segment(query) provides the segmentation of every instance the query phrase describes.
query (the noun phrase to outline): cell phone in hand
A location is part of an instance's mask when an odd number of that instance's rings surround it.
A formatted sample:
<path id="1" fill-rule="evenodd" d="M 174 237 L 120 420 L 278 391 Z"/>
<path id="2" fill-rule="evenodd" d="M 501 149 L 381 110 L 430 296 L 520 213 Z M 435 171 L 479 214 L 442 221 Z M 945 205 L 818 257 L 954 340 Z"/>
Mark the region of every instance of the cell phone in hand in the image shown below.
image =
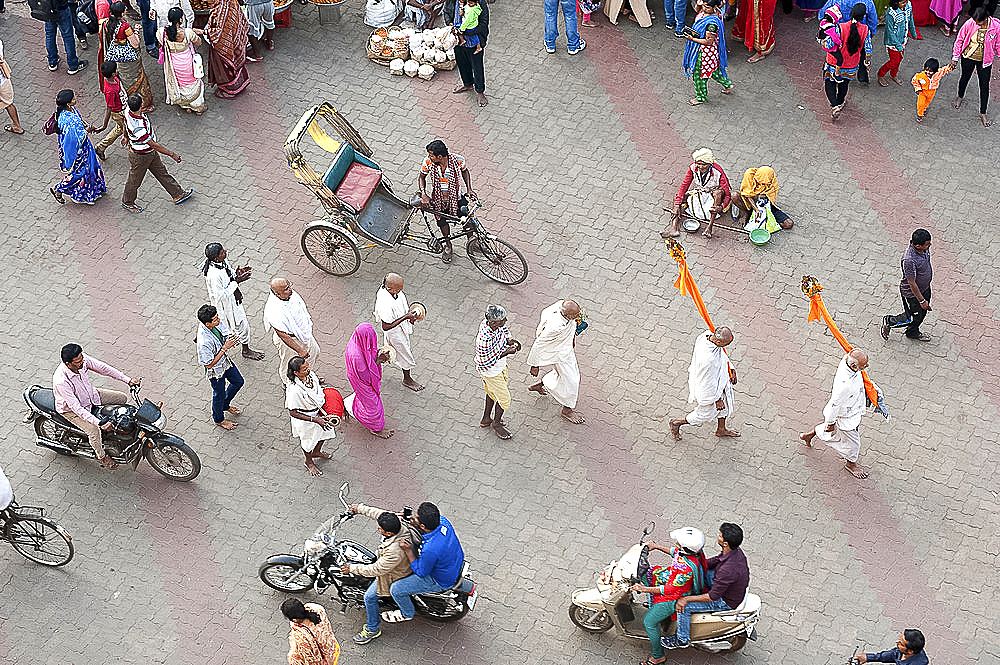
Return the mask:
<path id="1" fill-rule="evenodd" d="M 682 30 L 682 34 L 695 38 L 700 38 L 700 36 L 693 28 L 689 26 L 685 26 Z"/>

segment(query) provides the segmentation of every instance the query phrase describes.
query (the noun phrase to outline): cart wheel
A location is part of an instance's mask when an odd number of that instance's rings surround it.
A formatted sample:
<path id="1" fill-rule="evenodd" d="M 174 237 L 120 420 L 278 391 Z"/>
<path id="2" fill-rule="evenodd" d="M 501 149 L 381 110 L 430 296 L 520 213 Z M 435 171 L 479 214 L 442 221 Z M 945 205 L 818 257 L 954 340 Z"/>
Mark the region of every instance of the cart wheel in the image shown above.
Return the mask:
<path id="1" fill-rule="evenodd" d="M 358 248 L 348 235 L 334 227 L 323 225 L 317 225 L 306 228 L 301 239 L 301 247 L 307 258 L 317 267 L 327 273 L 339 276 L 351 275 L 359 269 L 361 260 Z"/>
<path id="2" fill-rule="evenodd" d="M 467 254 L 478 270 L 491 279 L 504 284 L 511 285 L 521 284 L 526 278 L 528 273 L 527 262 L 521 253 L 511 244 L 498 238 L 481 235 L 474 235 L 468 242 L 466 248 Z"/>

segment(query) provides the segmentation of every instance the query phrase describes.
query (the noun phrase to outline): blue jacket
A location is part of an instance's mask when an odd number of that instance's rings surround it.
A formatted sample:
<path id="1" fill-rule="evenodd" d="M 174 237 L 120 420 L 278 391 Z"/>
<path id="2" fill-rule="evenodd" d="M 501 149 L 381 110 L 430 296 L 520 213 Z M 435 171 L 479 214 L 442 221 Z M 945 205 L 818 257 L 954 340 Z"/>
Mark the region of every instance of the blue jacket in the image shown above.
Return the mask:
<path id="1" fill-rule="evenodd" d="M 878 14 L 872 0 L 828 0 L 819 11 L 819 17 L 822 18 L 826 11 L 835 4 L 840 8 L 843 18 L 841 20 L 845 22 L 850 20 L 850 13 L 854 5 L 860 2 L 866 6 L 866 13 L 865 22 L 869 29 L 869 34 L 873 39 L 878 26 Z"/>
<path id="2" fill-rule="evenodd" d="M 897 665 L 928 665 L 929 660 L 924 649 L 908 658 L 903 658 L 898 648 L 893 649 L 877 653 L 866 653 L 866 660 L 870 662 L 893 663 Z"/>
<path id="3" fill-rule="evenodd" d="M 446 518 L 441 517 L 439 527 L 430 533 L 424 534 L 417 558 L 411 564 L 412 572 L 421 577 L 430 576 L 443 587 L 451 587 L 458 579 L 464 560 L 464 553 L 453 527 Z"/>

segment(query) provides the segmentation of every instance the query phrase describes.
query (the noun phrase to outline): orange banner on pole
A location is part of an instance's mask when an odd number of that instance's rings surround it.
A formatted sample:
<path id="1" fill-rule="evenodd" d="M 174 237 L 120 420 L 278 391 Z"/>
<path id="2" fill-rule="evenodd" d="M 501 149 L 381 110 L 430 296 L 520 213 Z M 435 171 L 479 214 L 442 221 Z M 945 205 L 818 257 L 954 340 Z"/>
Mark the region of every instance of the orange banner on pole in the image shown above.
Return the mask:
<path id="1" fill-rule="evenodd" d="M 701 295 L 686 263 L 686 256 L 680 243 L 671 238 L 666 241 L 671 257 L 677 262 L 679 269 L 679 275 L 673 286 L 679 289 L 682 295 L 690 295 L 697 310 L 705 322 L 709 330 L 715 332 L 715 327 L 711 320 Z"/>
<path id="2" fill-rule="evenodd" d="M 810 306 L 807 321 L 823 320 L 834 337 L 847 354 L 854 348 L 840 331 L 830 315 L 820 294 L 823 288 L 815 278 L 810 276 L 803 276 L 801 287 L 803 292 L 810 300 Z M 862 376 L 866 394 L 873 405 L 878 404 L 878 393 L 874 385 L 868 376 L 867 371 L 862 370 Z"/>

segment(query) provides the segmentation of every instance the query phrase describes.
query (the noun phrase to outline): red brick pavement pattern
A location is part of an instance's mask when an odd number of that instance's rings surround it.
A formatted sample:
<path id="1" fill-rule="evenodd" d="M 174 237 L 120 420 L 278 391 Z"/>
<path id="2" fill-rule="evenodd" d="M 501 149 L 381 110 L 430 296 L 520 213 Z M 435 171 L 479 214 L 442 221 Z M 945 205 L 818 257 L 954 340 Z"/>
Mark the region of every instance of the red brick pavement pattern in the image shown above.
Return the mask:
<path id="1" fill-rule="evenodd" d="M 264 65 L 253 67 L 250 93 L 232 102 L 211 101 L 198 136 L 184 135 L 192 120 L 162 105 L 153 122 L 186 156 L 178 175 L 198 174 L 199 195 L 183 208 L 185 223 L 161 215 L 171 207 L 153 181 L 142 189 L 160 215 L 135 218 L 115 212 L 118 184 L 95 212 L 70 206 L 60 212 L 79 245 L 93 236 L 105 242 L 84 259 L 82 287 L 69 295 L 96 313 L 88 322 L 69 309 L 53 329 L 72 331 L 112 354 L 141 339 L 138 364 L 168 400 L 168 418 L 202 453 L 204 476 L 190 486 L 166 485 L 147 470 L 137 479 L 143 537 L 135 538 L 136 523 L 104 519 L 87 534 L 85 500 L 110 495 L 112 507 L 136 502 L 126 479 L 28 449 L 25 429 L 5 419 L 6 451 L 17 451 L 18 479 L 54 506 L 74 497 L 80 561 L 79 580 L 54 590 L 50 572 L 14 568 L 18 587 L 45 589 L 48 598 L 67 590 L 103 640 L 119 640 L 133 610 L 167 637 L 164 659 L 176 663 L 218 652 L 223 660 L 272 662 L 283 657 L 284 625 L 274 609 L 282 596 L 263 589 L 253 574 L 261 556 L 286 549 L 336 505 L 332 491 L 343 477 L 356 482 L 353 497 L 388 505 L 423 494 L 450 505 L 485 595 L 475 615 L 455 626 L 396 626 L 363 651 L 348 643 L 360 617 L 333 618 L 349 659 L 401 661 L 419 652 L 429 662 L 621 662 L 642 652 L 612 635 L 585 636 L 564 618 L 567 594 L 634 537 L 631 525 L 664 512 L 669 522 L 734 515 L 750 529 L 756 589 L 766 593 L 765 639 L 735 657 L 742 662 L 784 662 L 805 650 L 825 652 L 857 631 L 876 641 L 905 620 L 921 621 L 941 654 L 948 643 L 996 645 L 975 601 L 962 614 L 940 597 L 959 590 L 918 564 L 931 545 L 967 554 L 972 571 L 989 570 L 993 541 L 979 557 L 982 510 L 995 509 L 979 479 L 933 441 L 913 443 L 878 469 L 903 500 L 828 474 L 837 467 L 814 454 L 786 457 L 774 444 L 818 416 L 836 357 L 832 339 L 811 350 L 801 343 L 805 302 L 780 284 L 798 276 L 763 253 L 720 241 L 710 267 L 691 253 L 711 308 L 730 320 L 749 317 L 737 346 L 744 442 L 710 447 L 708 432 L 690 431 L 682 447 L 664 448 L 666 409 L 679 411 L 694 317 L 687 302 L 662 292 L 660 274 L 673 275 L 664 252 L 648 261 L 635 225 L 619 223 L 637 203 L 640 221 L 669 199 L 691 147 L 733 129 L 758 142 L 762 134 L 725 109 L 752 110 L 766 100 L 737 78 L 748 99 L 676 113 L 660 86 L 673 84 L 682 105 L 690 84 L 677 76 L 677 42 L 629 27 L 597 29 L 583 58 L 545 57 L 537 43 L 538 8 L 517 6 L 508 20 L 494 20 L 494 42 L 524 55 L 513 69 L 498 55 L 488 71 L 493 102 L 486 110 L 448 95 L 448 76 L 428 84 L 387 75 L 355 55 L 362 30 L 321 29 L 305 16 Z M 284 169 L 279 144 L 301 110 L 323 96 L 344 107 L 397 183 L 409 183 L 425 142 L 438 135 L 473 159 L 473 176 L 496 206 L 486 212 L 487 223 L 526 251 L 534 274 L 524 286 L 510 290 L 487 283 L 461 258 L 445 270 L 434 259 L 395 251 L 370 252 L 358 275 L 339 281 L 314 272 L 296 247 L 299 228 L 318 207 Z M 435 308 L 415 341 L 427 390 L 419 399 L 398 387 L 398 374 L 387 370 L 384 394 L 390 419 L 404 431 L 386 445 L 345 427 L 325 477 L 307 486 L 276 390 L 272 349 L 257 331 L 267 276 L 290 274 L 319 324 L 324 374 L 343 385 L 342 346 L 356 323 L 369 317 L 373 288 L 388 267 L 405 273 L 408 290 Z M 492 299 L 511 304 L 514 331 L 530 337 L 539 309 L 567 291 L 594 302 L 595 327 L 580 340 L 587 428 L 563 425 L 550 402 L 527 400 L 515 378 L 514 440 L 505 446 L 477 428 L 482 390 L 468 366 L 481 306 Z M 270 357 L 265 366 L 240 363 L 250 386 L 242 396 L 250 406 L 235 437 L 221 437 L 208 426 L 204 380 L 190 375 L 190 344 L 162 331 L 187 330 L 188 312 L 203 300 L 201 277 L 182 274 L 212 233 L 244 251 L 258 269 L 248 293 L 255 335 Z M 89 564 L 113 543 L 140 562 L 161 531 L 154 571 L 118 563 L 123 578 L 141 580 L 142 592 L 123 595 Z M 126 335 L 103 319 L 102 278 L 124 283 L 127 299 L 109 304 L 131 315 Z M 49 73 L 37 65 L 22 80 L 44 100 L 77 79 Z M 959 362 L 950 377 L 933 360 L 921 362 L 981 411 Z M 172 547 L 182 537 L 184 552 L 205 553 L 188 580 Z M 17 208 L 46 239 L 45 204 Z M 829 257 L 797 240 L 807 226 L 774 245 L 800 248 L 809 260 Z M 908 608 L 886 593 L 899 579 L 914 580 Z M 47 267 L 70 280 L 80 265 L 55 253 Z M 13 611 L 0 631 L 20 636 L 29 618 Z M 673 449 L 686 454 L 687 474 L 663 467 Z M 15 25 L 36 46 L 41 26 L 22 18 Z M 911 507 L 929 515 L 934 532 L 912 527 Z M 38 269 L 17 250 L 10 263 L 34 278 Z M 615 111 L 624 117 L 596 133 L 581 131 Z M 158 288 L 163 275 L 176 274 L 186 288 Z M 36 372 L 7 372 L 16 390 Z M 900 481 L 896 463 L 913 469 L 912 488 Z M 870 203 L 847 201 L 851 212 L 863 217 Z M 994 593 L 986 583 L 969 582 L 984 600 Z M 786 124 L 779 135 L 794 143 L 803 138 Z M 644 76 L 639 68 L 665 64 L 672 69 Z M 144 663 L 139 646 L 115 647 Z M 944 432 L 934 407 L 924 423 Z M 188 652 L 178 645 L 208 625 Z M 948 476 L 938 488 L 926 480 L 939 470 Z M 58 477 L 61 483 L 30 482 L 35 467 L 41 478 Z M 955 539 L 943 538 L 939 525 L 955 527 Z M 157 89 L 158 67 L 145 60 Z M 709 661 L 685 652 L 683 662 Z M 808 35 L 794 38 L 813 52 Z M 935 254 L 938 269 L 952 257 Z M 108 169 L 120 180 L 121 161 Z M 649 179 L 659 192 L 641 191 Z"/>

